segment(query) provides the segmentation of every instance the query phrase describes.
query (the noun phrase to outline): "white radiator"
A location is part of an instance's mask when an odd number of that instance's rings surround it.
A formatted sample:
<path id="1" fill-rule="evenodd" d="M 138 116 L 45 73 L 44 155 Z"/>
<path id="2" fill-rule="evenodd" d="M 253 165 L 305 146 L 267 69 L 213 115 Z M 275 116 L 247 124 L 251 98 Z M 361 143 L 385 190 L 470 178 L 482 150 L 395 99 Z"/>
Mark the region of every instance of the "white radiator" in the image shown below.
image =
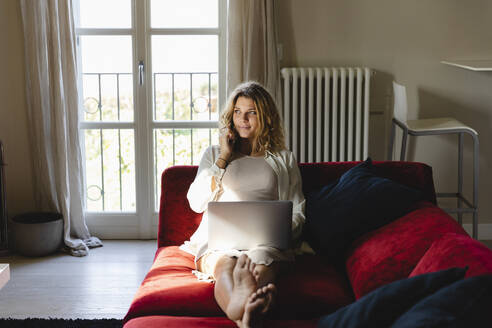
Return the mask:
<path id="1" fill-rule="evenodd" d="M 368 155 L 369 119 L 369 96 L 371 71 L 367 68 L 330 68 L 285 68 L 281 69 L 283 86 L 283 108 L 282 113 L 286 136 L 287 147 L 292 150 L 299 162 L 346 161 L 355 161 L 364 160 Z"/>

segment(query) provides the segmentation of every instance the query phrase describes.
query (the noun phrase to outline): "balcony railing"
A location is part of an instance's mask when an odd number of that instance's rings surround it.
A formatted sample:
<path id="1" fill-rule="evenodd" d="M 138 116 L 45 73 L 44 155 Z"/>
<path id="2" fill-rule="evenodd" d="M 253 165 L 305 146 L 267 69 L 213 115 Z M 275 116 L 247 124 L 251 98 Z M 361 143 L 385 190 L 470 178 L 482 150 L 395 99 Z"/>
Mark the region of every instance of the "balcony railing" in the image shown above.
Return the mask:
<path id="1" fill-rule="evenodd" d="M 83 73 L 84 89 L 84 128 L 86 139 L 86 172 L 88 201 L 87 210 L 92 211 L 135 211 L 135 178 L 133 118 L 133 90 L 132 75 L 128 73 Z M 153 112 L 151 125 L 153 129 L 154 173 L 155 178 L 154 182 L 156 201 L 160 186 L 160 172 L 168 166 L 180 164 L 198 164 L 199 154 L 219 136 L 215 128 L 218 118 L 217 97 L 218 79 L 217 72 L 185 72 L 163 73 L 159 72 L 152 75 Z M 206 121 L 216 124 L 197 124 Z M 112 137 L 104 136 L 113 133 Z"/>

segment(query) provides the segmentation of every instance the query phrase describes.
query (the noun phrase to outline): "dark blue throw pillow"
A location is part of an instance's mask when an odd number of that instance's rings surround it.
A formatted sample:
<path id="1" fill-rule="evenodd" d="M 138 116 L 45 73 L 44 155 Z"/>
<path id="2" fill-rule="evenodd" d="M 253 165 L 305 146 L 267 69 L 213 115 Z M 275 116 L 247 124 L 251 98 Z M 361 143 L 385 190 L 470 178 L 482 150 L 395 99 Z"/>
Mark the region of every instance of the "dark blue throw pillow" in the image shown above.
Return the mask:
<path id="1" fill-rule="evenodd" d="M 336 181 L 318 190 L 306 194 L 306 223 L 305 227 L 306 239 L 316 252 L 333 259 L 340 258 L 353 241 L 362 235 L 405 215 L 421 197 L 421 193 L 416 190 L 375 174 L 373 169 L 372 160 L 368 159 L 347 171 Z"/>
<path id="2" fill-rule="evenodd" d="M 405 312 L 422 299 L 455 282 L 462 279 L 465 275 L 467 268 L 453 268 L 427 274 L 419 275 L 411 278 L 403 279 L 381 287 L 360 298 L 359 300 L 329 315 L 322 317 L 318 323 L 318 328 L 333 328 L 337 327 L 350 328 L 375 327 L 389 327 L 401 314 Z"/>
<path id="3" fill-rule="evenodd" d="M 456 328 L 462 328 L 474 327 L 472 328 L 492 327 L 491 317 L 492 311 L 492 274 L 487 275 L 477 276 L 458 281 L 425 298 L 416 304 L 409 310 L 398 318 L 398 320 L 390 327 L 395 328 L 418 328 L 422 327 L 433 328 L 441 327 Z"/>

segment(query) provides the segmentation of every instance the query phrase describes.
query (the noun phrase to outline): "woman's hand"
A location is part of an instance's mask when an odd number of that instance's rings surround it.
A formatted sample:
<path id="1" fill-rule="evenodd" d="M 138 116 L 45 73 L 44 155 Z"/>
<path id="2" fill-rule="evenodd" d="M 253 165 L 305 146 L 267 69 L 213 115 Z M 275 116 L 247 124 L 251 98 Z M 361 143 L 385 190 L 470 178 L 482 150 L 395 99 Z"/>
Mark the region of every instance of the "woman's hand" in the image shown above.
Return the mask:
<path id="1" fill-rule="evenodd" d="M 236 139 L 235 133 L 230 129 L 226 127 L 225 127 L 220 130 L 219 140 L 220 152 L 220 158 L 221 158 L 228 162 L 230 158 L 232 155 L 233 150 Z"/>

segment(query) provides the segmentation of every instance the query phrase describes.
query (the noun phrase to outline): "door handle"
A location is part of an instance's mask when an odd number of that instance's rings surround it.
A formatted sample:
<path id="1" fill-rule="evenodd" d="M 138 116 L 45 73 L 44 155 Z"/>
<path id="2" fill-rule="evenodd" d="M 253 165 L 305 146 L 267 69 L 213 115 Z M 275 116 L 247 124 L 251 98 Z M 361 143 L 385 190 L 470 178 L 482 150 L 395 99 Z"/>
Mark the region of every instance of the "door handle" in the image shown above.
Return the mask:
<path id="1" fill-rule="evenodd" d="M 140 60 L 138 64 L 139 83 L 139 85 L 143 85 L 144 83 L 144 61 L 142 60 Z"/>

